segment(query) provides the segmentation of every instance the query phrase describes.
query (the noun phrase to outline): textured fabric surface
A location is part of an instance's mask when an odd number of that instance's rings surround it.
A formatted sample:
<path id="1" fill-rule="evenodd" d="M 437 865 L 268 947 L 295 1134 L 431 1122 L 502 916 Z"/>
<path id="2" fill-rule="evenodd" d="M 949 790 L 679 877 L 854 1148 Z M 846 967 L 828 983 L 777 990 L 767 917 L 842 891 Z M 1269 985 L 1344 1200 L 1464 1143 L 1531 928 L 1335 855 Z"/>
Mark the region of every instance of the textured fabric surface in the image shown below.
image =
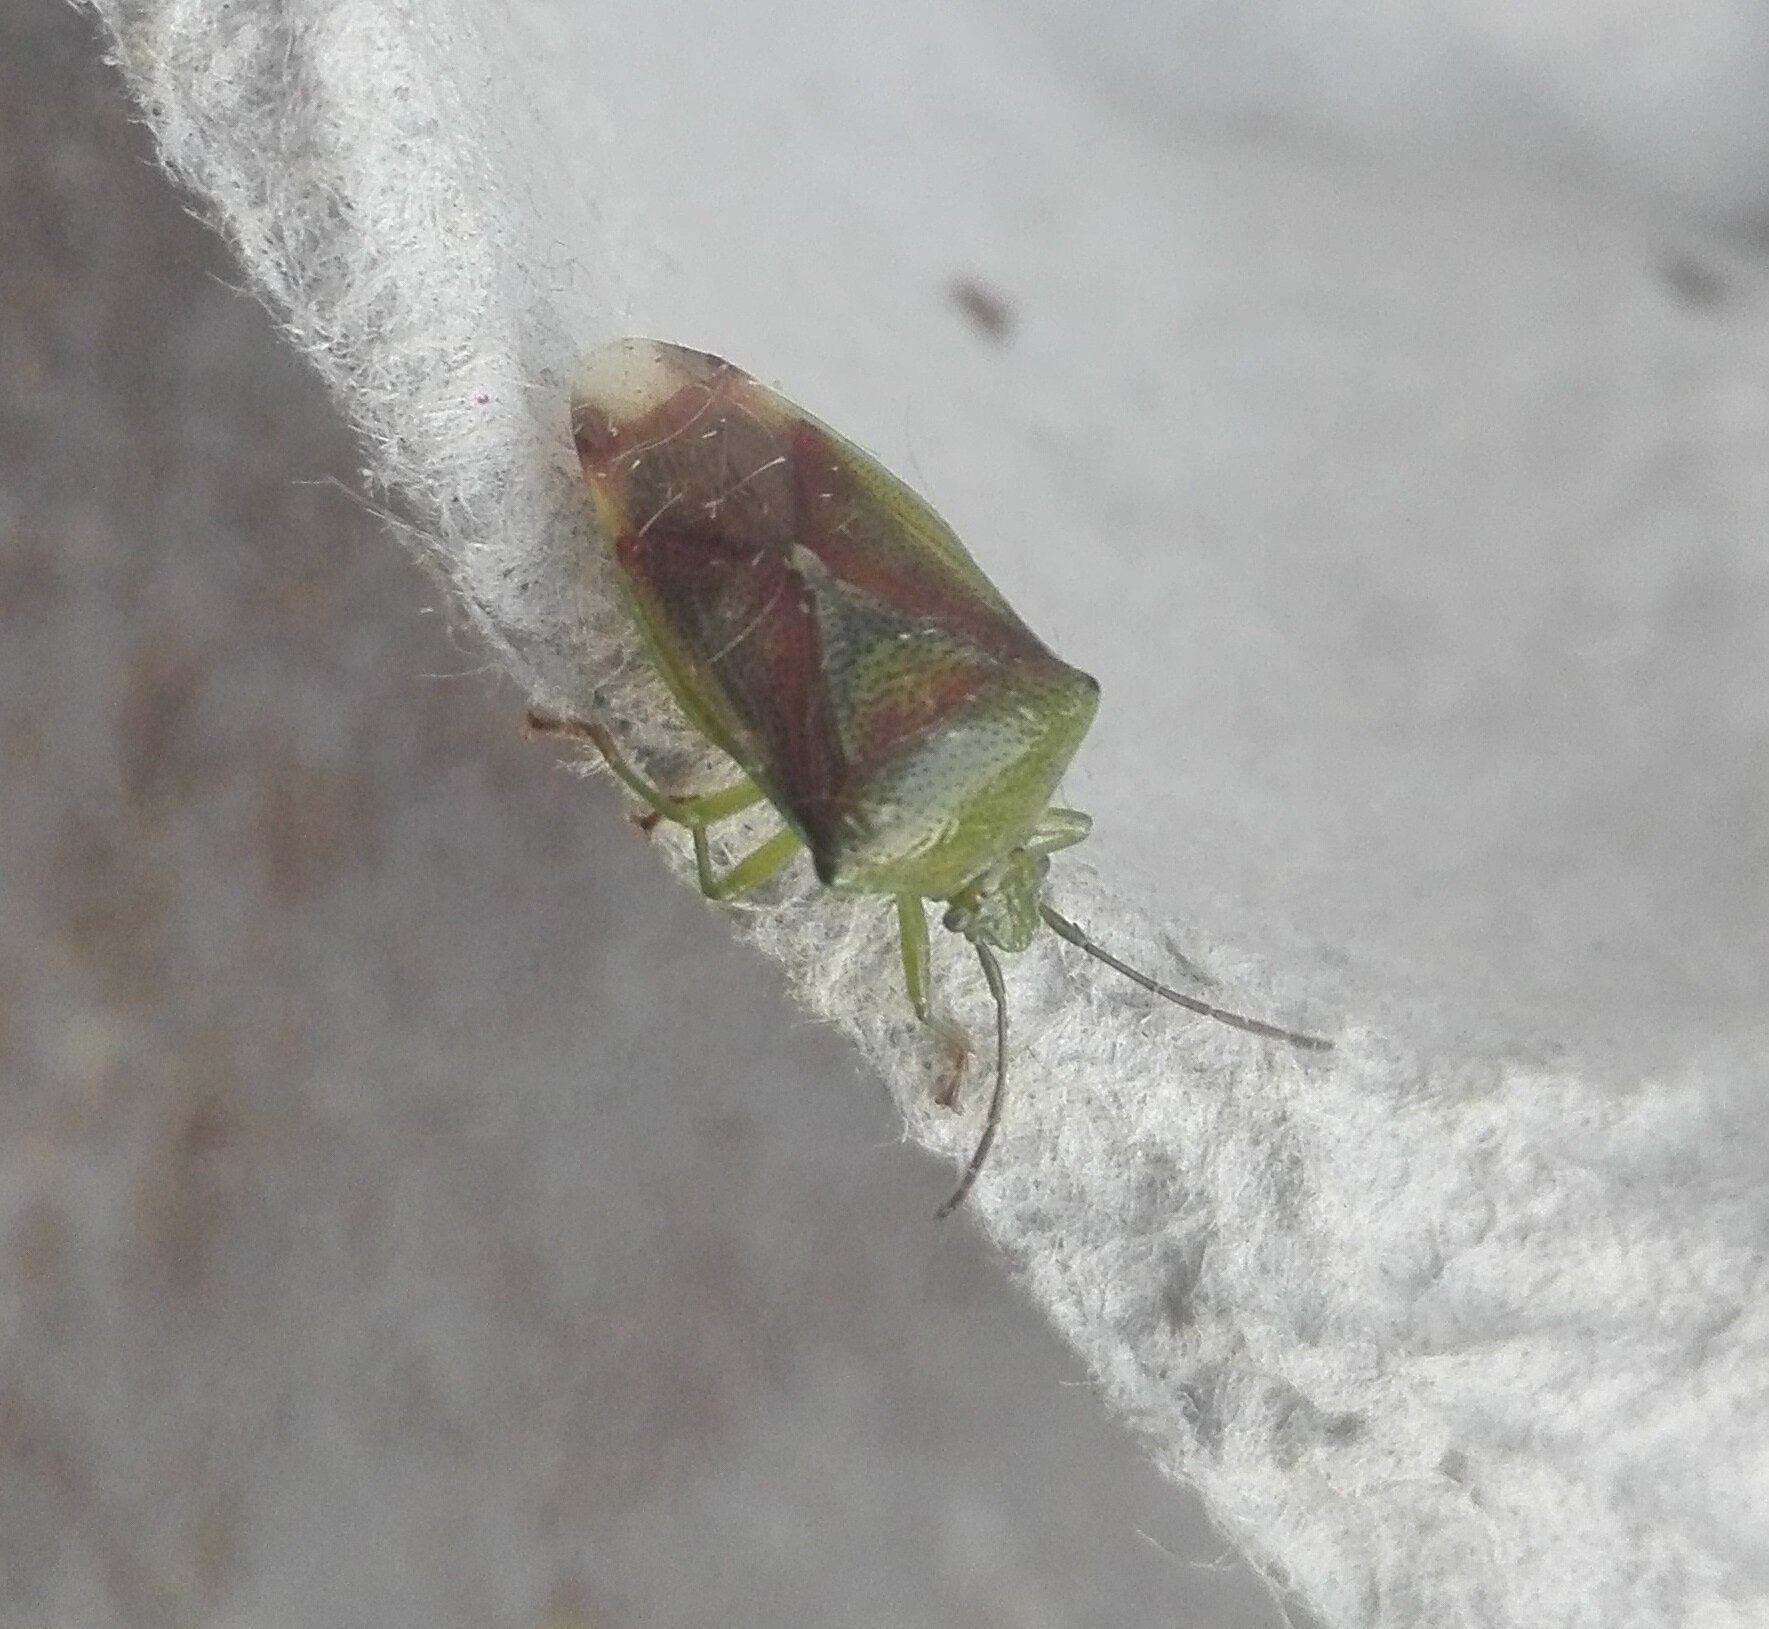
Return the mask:
<path id="1" fill-rule="evenodd" d="M 898 1629 L 996 1629 L 1004 1619 L 1127 1629 L 1176 1618 L 1226 1629 L 1278 1629 L 1279 1606 L 1083 1384 L 1084 1368 L 1003 1274 L 979 1232 L 933 1223 L 950 1173 L 900 1140 L 895 1108 L 840 1036 L 793 1013 L 777 973 L 659 865 L 606 784 L 583 785 L 519 735 L 520 699 L 441 611 L 442 599 L 345 488 L 359 454 L 319 381 L 240 286 L 237 267 L 160 170 L 91 19 L 53 0 L 0 5 L 0 942 L 0 1625 L 139 1629 L 273 1624 L 278 1629 L 557 1629 L 867 1623 Z"/>
<path id="2" fill-rule="evenodd" d="M 372 474 L 496 651 L 544 704 L 603 708 L 669 762 L 682 749 L 610 600 L 571 471 L 562 407 L 576 353 L 626 327 L 723 350 L 879 452 L 930 492 L 1039 629 L 1105 680 L 1106 714 L 1075 779 L 1101 837 L 1056 883 L 1064 904 L 1157 967 L 1167 924 L 1241 1003 L 1337 1032 L 1340 1052 L 1320 1063 L 1181 1019 L 1042 946 L 1012 967 L 1016 1092 L 975 1210 L 1120 1407 L 1250 1552 L 1331 1624 L 1753 1624 L 1768 1611 L 1762 1082 L 1769 875 L 1759 835 L 1769 741 L 1763 347 L 1754 271 L 1671 230 L 1640 199 L 1698 170 L 1680 203 L 1753 212 L 1731 128 L 1635 163 L 1611 116 L 1542 166 L 1576 174 L 1602 148 L 1614 170 L 1548 192 L 1499 151 L 1479 174 L 1411 153 L 1245 143 L 1105 79 L 992 11 L 903 5 L 878 18 L 531 5 L 506 21 L 447 4 L 122 5 L 98 4 L 163 147 L 362 429 Z M 744 918 L 813 1008 L 846 1024 L 896 1091 L 917 1137 L 957 1154 L 975 1132 L 928 1101 L 932 1051 L 903 1014 L 886 919 L 810 896 L 803 887 Z M 1024 325 L 1007 348 L 969 331 L 945 290 L 977 265 L 1012 292 Z M 1716 7 L 1716 60 L 1748 82 L 1761 45 Z M 984 1032 L 984 1007 L 949 946 L 939 964 L 963 1021 Z"/>

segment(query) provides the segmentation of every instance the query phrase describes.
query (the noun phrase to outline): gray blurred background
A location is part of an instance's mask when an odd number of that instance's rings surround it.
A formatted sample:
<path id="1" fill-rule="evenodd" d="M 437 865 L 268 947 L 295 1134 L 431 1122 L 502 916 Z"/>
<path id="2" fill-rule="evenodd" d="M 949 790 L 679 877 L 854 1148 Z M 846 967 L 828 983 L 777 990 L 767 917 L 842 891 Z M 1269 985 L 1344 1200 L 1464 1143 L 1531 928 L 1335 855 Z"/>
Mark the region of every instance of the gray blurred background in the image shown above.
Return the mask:
<path id="1" fill-rule="evenodd" d="M 1078 1370 L 964 1224 L 932 1224 L 950 1174 L 898 1144 L 894 1113 L 842 1044 L 798 1018 L 767 969 L 735 948 L 719 916 L 666 880 L 606 786 L 577 782 L 517 731 L 521 709 L 364 506 L 350 496 L 354 452 L 325 398 L 159 172 L 87 19 L 54 0 L 12 0 L 0 10 L 0 1402 L 0 1625 L 550 1625 L 1276 1625 L 1282 1616 L 1262 1585 L 1094 1402 Z"/>

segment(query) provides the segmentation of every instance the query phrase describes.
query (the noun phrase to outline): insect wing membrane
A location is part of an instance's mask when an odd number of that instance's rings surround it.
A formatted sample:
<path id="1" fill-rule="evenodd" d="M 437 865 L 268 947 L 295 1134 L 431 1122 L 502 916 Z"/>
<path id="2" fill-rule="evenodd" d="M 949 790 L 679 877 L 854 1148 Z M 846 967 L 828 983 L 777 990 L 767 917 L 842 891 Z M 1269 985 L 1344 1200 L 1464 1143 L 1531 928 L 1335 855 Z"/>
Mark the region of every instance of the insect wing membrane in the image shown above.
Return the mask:
<path id="1" fill-rule="evenodd" d="M 625 341 L 593 357 L 580 382 L 573 418 L 586 479 L 638 620 L 662 675 L 692 721 L 751 774 L 810 847 L 823 880 L 878 891 L 943 892 L 966 879 L 958 873 L 1019 840 L 1037 817 L 1091 718 L 1098 687 L 1054 656 L 1018 619 L 939 516 L 872 458 L 736 368 L 711 356 L 653 342 Z"/>

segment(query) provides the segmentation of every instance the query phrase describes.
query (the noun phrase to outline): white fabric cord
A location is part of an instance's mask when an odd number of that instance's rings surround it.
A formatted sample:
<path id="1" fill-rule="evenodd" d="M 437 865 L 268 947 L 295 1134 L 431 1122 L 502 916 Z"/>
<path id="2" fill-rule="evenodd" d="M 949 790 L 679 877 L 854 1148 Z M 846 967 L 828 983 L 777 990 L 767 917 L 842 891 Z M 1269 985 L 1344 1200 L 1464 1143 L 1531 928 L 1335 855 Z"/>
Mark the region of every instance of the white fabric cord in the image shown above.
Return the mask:
<path id="1" fill-rule="evenodd" d="M 1052 876 L 1057 903 L 1139 965 L 1170 971 L 1163 925 L 1223 981 L 1214 999 L 1339 1038 L 1324 1061 L 1188 1019 L 1047 942 L 1009 964 L 1014 1078 L 1008 1119 L 973 1209 L 1151 1447 L 1257 1561 L 1331 1626 L 1759 1625 L 1769 1620 L 1769 1195 L 1762 1172 L 1765 667 L 1748 631 L 1769 577 L 1761 331 L 1680 308 L 1649 233 L 1505 179 L 1312 160 L 1202 141 L 1143 87 L 1113 101 L 1091 37 L 1074 72 L 989 11 L 905 5 L 860 24 L 790 8 L 526 7 L 507 17 L 451 0 L 93 0 L 164 151 L 362 432 L 370 476 L 520 684 L 546 707 L 605 710 L 663 768 L 684 745 L 608 591 L 565 432 L 570 377 L 583 350 L 627 330 L 720 350 L 877 450 L 934 498 L 1039 629 L 1106 680 L 1106 715 L 1072 792 L 1102 829 Z M 887 914 L 822 898 L 804 880 L 744 921 L 812 1008 L 855 1033 L 923 1142 L 961 1159 L 976 1132 L 929 1101 L 937 1053 L 908 1021 Z M 1699 143 L 1660 152 L 1640 185 L 1751 216 L 1749 144 L 1730 127 L 1705 166 Z M 1010 284 L 1026 326 L 1005 350 L 967 331 L 943 295 L 951 271 L 982 266 Z M 963 946 L 937 947 L 942 996 L 979 1038 L 989 1012 Z M 1614 99 L 1556 159 L 1574 169 L 1629 122 Z M 945 169 L 974 206 L 925 219 L 924 177 Z M 1678 640 L 1677 688 L 1645 661 Z M 1515 721 L 1541 714 L 1550 733 L 1519 743 Z M 1390 636 L 1419 662 L 1383 668 Z M 1679 57 L 1691 106 L 1707 82 Z"/>

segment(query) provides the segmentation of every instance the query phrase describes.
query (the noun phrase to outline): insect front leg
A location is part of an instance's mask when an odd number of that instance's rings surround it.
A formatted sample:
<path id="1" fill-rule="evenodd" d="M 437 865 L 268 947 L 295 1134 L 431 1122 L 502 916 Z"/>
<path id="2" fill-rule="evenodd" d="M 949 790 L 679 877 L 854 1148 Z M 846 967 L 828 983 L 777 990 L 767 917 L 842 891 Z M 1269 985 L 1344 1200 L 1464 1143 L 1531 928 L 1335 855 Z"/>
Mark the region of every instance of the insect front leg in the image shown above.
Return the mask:
<path id="1" fill-rule="evenodd" d="M 924 903 L 919 896 L 904 894 L 896 896 L 901 958 L 909 1001 L 918 1018 L 933 1031 L 946 1057 L 935 1091 L 935 1100 L 944 1108 L 954 1107 L 972 1047 L 964 1030 L 934 1013 L 931 997 L 931 950 Z"/>
<path id="2" fill-rule="evenodd" d="M 735 899 L 761 885 L 786 864 L 798 847 L 798 837 L 788 828 L 778 832 L 720 874 L 714 871 L 706 834 L 707 827 L 762 802 L 765 794 L 748 778 L 712 792 L 675 797 L 663 792 L 631 765 L 606 727 L 595 720 L 544 715 L 531 710 L 526 717 L 527 733 L 588 742 L 597 748 L 610 770 L 647 808 L 650 824 L 661 819 L 688 829 L 692 837 L 699 885 L 707 898 L 720 902 Z"/>
<path id="3" fill-rule="evenodd" d="M 721 875 L 713 872 L 704 823 L 691 826 L 699 884 L 704 894 L 715 901 L 724 901 L 739 897 L 757 887 L 778 872 L 792 857 L 799 845 L 797 835 L 789 829 L 782 829 L 732 865 Z"/>

